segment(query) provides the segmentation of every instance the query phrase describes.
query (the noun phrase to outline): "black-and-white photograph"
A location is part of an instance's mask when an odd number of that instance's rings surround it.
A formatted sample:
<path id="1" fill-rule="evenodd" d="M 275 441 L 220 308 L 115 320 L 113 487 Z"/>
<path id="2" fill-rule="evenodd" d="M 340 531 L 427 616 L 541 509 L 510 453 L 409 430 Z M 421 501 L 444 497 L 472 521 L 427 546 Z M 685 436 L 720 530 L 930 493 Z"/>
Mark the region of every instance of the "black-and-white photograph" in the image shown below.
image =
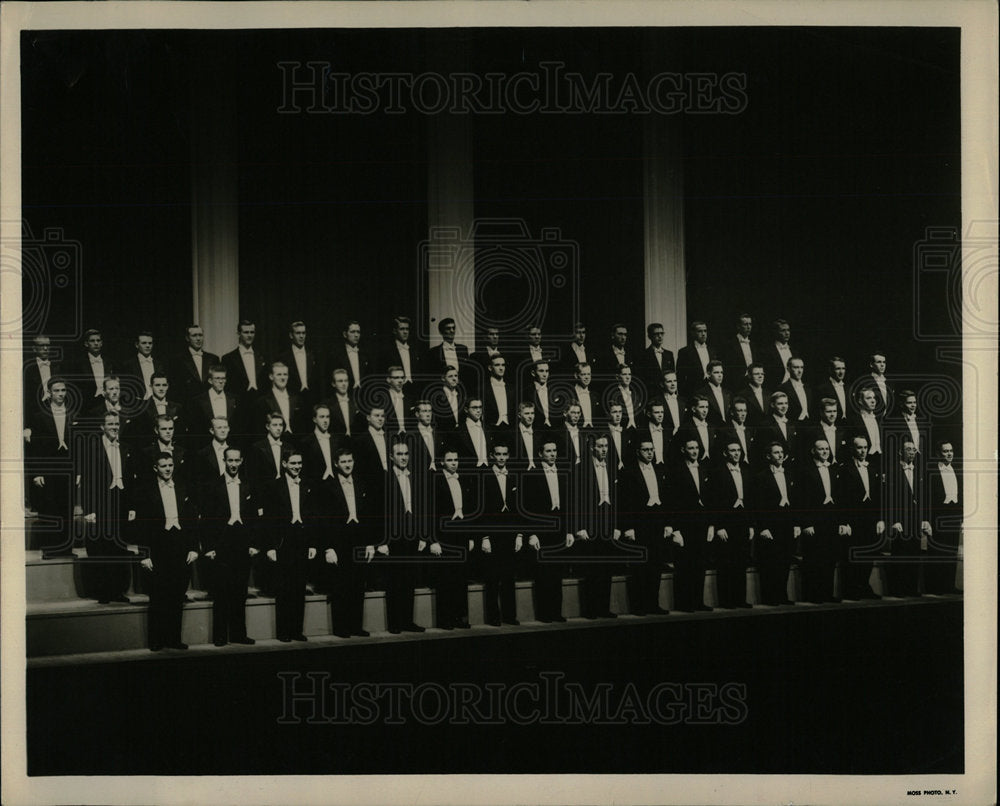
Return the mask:
<path id="1" fill-rule="evenodd" d="M 645 23 L 631 4 L 601 6 L 605 20 L 534 21 L 535 3 L 512 4 L 507 25 L 485 4 L 370 4 L 329 4 L 340 13 L 274 18 L 252 3 L 202 26 L 171 17 L 171 2 L 141 25 L 121 5 L 61 26 L 38 4 L 14 4 L 17 29 L 4 35 L 4 135 L 4 181 L 15 175 L 19 196 L 5 196 L 1 239 L 4 291 L 4 369 L 4 575 L 17 575 L 15 620 L 5 605 L 4 644 L 18 634 L 24 789 L 68 776 L 108 777 L 122 802 L 167 802 L 181 794 L 129 785 L 129 776 L 266 776 L 270 802 L 282 801 L 282 776 L 331 776 L 315 790 L 335 801 L 379 802 L 383 776 L 641 776 L 648 788 L 555 790 L 562 802 L 684 802 L 682 783 L 649 788 L 658 776 L 863 776 L 896 782 L 877 802 L 963 802 L 985 782 L 970 739 L 970 595 L 995 609 L 995 487 L 997 220 L 962 201 L 996 175 L 995 155 L 969 176 L 968 28 L 942 14 L 884 22 L 681 22 L 650 3 Z M 875 802 L 864 788 L 810 790 L 791 778 L 787 790 L 703 789 L 686 802 Z M 520 787 L 492 792 L 463 777 L 475 798 L 537 803 L 554 796 Z M 235 802 L 225 785 L 210 797 L 193 785 L 185 802 Z M 970 2 L 966 10 L 996 32 L 996 7 Z M 445 802 L 451 790 L 430 788 L 401 800 Z M 120 802 L 70 789 L 62 802 Z"/>

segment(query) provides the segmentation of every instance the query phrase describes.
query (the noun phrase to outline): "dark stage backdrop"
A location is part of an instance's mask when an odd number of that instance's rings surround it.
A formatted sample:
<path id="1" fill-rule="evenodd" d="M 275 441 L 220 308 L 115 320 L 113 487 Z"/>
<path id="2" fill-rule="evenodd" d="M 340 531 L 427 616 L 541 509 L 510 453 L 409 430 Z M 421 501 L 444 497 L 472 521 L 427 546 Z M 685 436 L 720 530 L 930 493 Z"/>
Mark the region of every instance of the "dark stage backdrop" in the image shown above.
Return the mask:
<path id="1" fill-rule="evenodd" d="M 787 318 L 815 383 L 833 346 L 859 374 L 868 348 L 878 345 L 889 354 L 890 370 L 916 386 L 960 380 L 960 364 L 940 360 L 938 346 L 959 343 L 947 293 L 918 272 L 914 256 L 929 226 L 960 229 L 959 32 L 947 29 L 635 29 L 521 29 L 191 32 L 29 32 L 24 35 L 24 214 L 37 238 L 48 226 L 81 243 L 81 326 L 104 326 L 112 350 L 129 351 L 133 330 L 146 325 L 177 342 L 190 315 L 190 89 L 199 78 L 188 57 L 208 48 L 235 67 L 232 87 L 239 113 L 240 301 L 243 314 L 257 318 L 263 350 L 283 348 L 288 320 L 304 318 L 321 344 L 337 337 L 347 316 L 361 319 L 368 342 L 386 335 L 393 313 L 417 314 L 419 245 L 427 234 L 427 117 L 421 114 L 277 114 L 282 101 L 279 61 L 327 61 L 338 72 L 537 72 L 544 61 L 581 74 L 745 73 L 748 105 L 742 113 L 677 116 L 684 147 L 688 319 L 704 318 L 717 339 L 731 330 L 737 312 L 753 313 L 760 338 L 775 315 Z M 594 344 L 604 345 L 612 322 L 626 321 L 637 346 L 643 343 L 642 116 L 637 114 L 478 115 L 471 120 L 475 216 L 521 219 L 533 238 L 547 228 L 578 247 L 580 312 Z M 515 315 L 530 292 L 524 283 L 487 274 L 485 306 L 501 315 Z M 547 332 L 567 332 L 575 316 L 560 293 L 540 317 Z M 50 317 L 34 328 L 56 333 L 73 331 L 71 303 L 54 301 Z M 958 399 L 951 395 L 937 413 L 958 419 Z"/>

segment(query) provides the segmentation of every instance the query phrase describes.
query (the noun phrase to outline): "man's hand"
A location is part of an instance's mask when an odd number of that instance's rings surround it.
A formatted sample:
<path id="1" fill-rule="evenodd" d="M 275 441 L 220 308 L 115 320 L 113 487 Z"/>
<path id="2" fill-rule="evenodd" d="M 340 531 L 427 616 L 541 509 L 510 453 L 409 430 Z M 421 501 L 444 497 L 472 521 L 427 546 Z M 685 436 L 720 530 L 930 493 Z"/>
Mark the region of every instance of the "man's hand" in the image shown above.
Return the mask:
<path id="1" fill-rule="evenodd" d="M 684 546 L 684 539 L 682 533 L 679 531 L 674 531 L 672 535 L 672 539 L 673 543 L 683 548 Z"/>
<path id="2" fill-rule="evenodd" d="M 326 564 L 338 564 L 338 558 L 336 552 L 333 548 L 329 548 L 325 550 L 324 557 Z"/>
<path id="3" fill-rule="evenodd" d="M 188 551 L 186 559 L 186 563 L 189 565 L 195 562 L 199 556 L 198 552 L 194 551 Z"/>
<path id="4" fill-rule="evenodd" d="M 932 528 L 929 522 L 923 521 L 921 524 L 921 530 L 922 534 L 929 537 L 933 535 Z"/>
<path id="5" fill-rule="evenodd" d="M 769 529 L 765 529 L 760 532 L 760 536 L 765 539 L 769 540 L 773 540 L 773 536 Z"/>
<path id="6" fill-rule="evenodd" d="M 89 513 L 83 516 L 86 523 L 96 523 L 96 513 Z"/>
<path id="7" fill-rule="evenodd" d="M 153 564 L 151 559 L 146 558 L 140 561 L 141 567 L 148 571 L 153 571 Z"/>
<path id="8" fill-rule="evenodd" d="M 33 484 L 40 488 L 44 488 L 45 484 L 44 476 L 37 476 L 33 478 Z"/>
<path id="9" fill-rule="evenodd" d="M 528 541 L 529 546 L 537 551 L 540 550 L 540 541 L 537 535 L 533 534 L 529 536 Z"/>
<path id="10" fill-rule="evenodd" d="M 567 533 L 566 538 L 566 547 L 571 548 L 574 544 L 575 540 L 573 535 L 571 533 Z"/>
<path id="11" fill-rule="evenodd" d="M 589 533 L 584 529 L 580 529 L 576 534 L 576 538 L 582 540 L 586 541 L 590 539 Z"/>
<path id="12" fill-rule="evenodd" d="M 277 553 L 275 549 L 271 549 L 266 552 L 267 559 L 273 562 L 277 562 Z"/>
<path id="13" fill-rule="evenodd" d="M 214 560 L 216 557 L 217 553 L 215 550 L 211 550 L 213 551 L 206 552 L 204 556 L 209 559 Z"/>
<path id="14" fill-rule="evenodd" d="M 424 551 L 427 546 L 427 542 L 425 540 L 421 539 L 419 540 L 418 541 L 418 552 L 420 552 Z"/>
<path id="15" fill-rule="evenodd" d="M 430 554 L 434 556 L 442 556 L 442 547 L 438 541 L 435 541 L 430 544 Z"/>
<path id="16" fill-rule="evenodd" d="M 259 552 L 260 551 L 252 546 L 248 548 L 248 553 L 251 558 L 256 556 Z"/>
<path id="17" fill-rule="evenodd" d="M 515 553 L 520 551 L 523 546 L 523 534 L 517 534 L 515 538 L 514 549 Z"/>
<path id="18" fill-rule="evenodd" d="M 365 558 L 366 562 L 370 562 L 374 558 L 375 554 L 375 550 L 374 545 L 367 545 L 365 548 Z"/>
<path id="19" fill-rule="evenodd" d="M 491 543 L 489 537 L 485 537 L 482 539 L 481 548 L 484 554 L 491 554 Z"/>
<path id="20" fill-rule="evenodd" d="M 726 528 L 721 528 L 716 531 L 715 535 L 723 542 L 728 542 L 728 534 Z"/>
<path id="21" fill-rule="evenodd" d="M 308 560 L 314 560 L 317 555 L 317 551 L 315 547 L 309 547 L 307 551 L 307 556 Z"/>
<path id="22" fill-rule="evenodd" d="M 902 524 L 897 522 L 897 523 L 892 524 L 891 530 L 896 534 L 902 534 L 903 530 Z"/>
<path id="23" fill-rule="evenodd" d="M 624 533 L 625 538 L 629 540 L 634 542 L 636 540 L 635 529 L 627 529 Z"/>
<path id="24" fill-rule="evenodd" d="M 815 527 L 809 526 L 802 530 L 801 533 L 807 536 L 811 536 L 815 535 Z"/>
<path id="25" fill-rule="evenodd" d="M 383 543 L 376 547 L 376 552 L 384 556 L 388 556 L 390 552 L 388 545 Z"/>
<path id="26" fill-rule="evenodd" d="M 886 526 L 884 521 L 881 520 L 876 523 L 876 533 L 879 537 L 885 533 L 885 526 Z"/>
<path id="27" fill-rule="evenodd" d="M 622 533 L 620 529 L 615 528 L 613 531 L 613 540 L 617 541 L 620 540 Z"/>

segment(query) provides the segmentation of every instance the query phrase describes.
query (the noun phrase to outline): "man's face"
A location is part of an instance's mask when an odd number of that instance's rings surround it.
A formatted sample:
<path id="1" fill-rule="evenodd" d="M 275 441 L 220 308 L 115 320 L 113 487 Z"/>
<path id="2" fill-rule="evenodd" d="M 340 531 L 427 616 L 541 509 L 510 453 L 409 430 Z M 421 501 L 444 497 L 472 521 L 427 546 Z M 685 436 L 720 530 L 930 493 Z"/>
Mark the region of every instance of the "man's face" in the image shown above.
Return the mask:
<path id="1" fill-rule="evenodd" d="M 917 407 L 917 400 L 915 395 L 908 395 L 902 403 L 903 411 L 907 414 L 915 414 Z"/>
<path id="2" fill-rule="evenodd" d="M 627 387 L 630 385 L 632 378 L 632 372 L 630 367 L 624 366 L 619 369 L 619 382 L 623 387 Z"/>
<path id="3" fill-rule="evenodd" d="M 628 333 L 627 328 L 623 327 L 614 328 L 613 335 L 613 343 L 618 347 L 624 347 L 627 341 Z"/>
<path id="4" fill-rule="evenodd" d="M 776 337 L 779 342 L 786 343 L 790 340 L 790 325 L 786 324 L 781 324 L 776 329 Z"/>
<path id="5" fill-rule="evenodd" d="M 694 341 L 700 344 L 705 344 L 707 341 L 707 325 L 702 324 L 694 327 L 693 331 Z"/>
<path id="6" fill-rule="evenodd" d="M 710 378 L 711 382 L 720 387 L 723 381 L 724 373 L 723 367 L 716 366 L 711 369 Z"/>
<path id="7" fill-rule="evenodd" d="M 736 424 L 741 425 L 745 424 L 747 417 L 747 405 L 741 402 L 733 404 L 733 419 Z"/>
<path id="8" fill-rule="evenodd" d="M 230 431 L 230 427 L 228 421 L 218 420 L 213 420 L 210 429 L 210 431 L 215 441 L 221 443 L 225 442 Z"/>
<path id="9" fill-rule="evenodd" d="M 445 385 L 451 389 L 457 389 L 459 381 L 459 375 L 457 369 L 450 369 L 443 376 Z"/>
<path id="10" fill-rule="evenodd" d="M 780 416 L 786 416 L 788 409 L 788 401 L 787 397 L 780 397 L 773 402 L 773 409 L 776 414 Z"/>
<path id="11" fill-rule="evenodd" d="M 610 424 L 615 427 L 620 426 L 623 420 L 623 408 L 621 404 L 612 404 L 608 410 Z"/>
<path id="12" fill-rule="evenodd" d="M 36 357 L 46 361 L 49 358 L 50 350 L 50 341 L 49 337 L 41 336 L 35 338 L 33 342 L 33 352 Z"/>
<path id="13" fill-rule="evenodd" d="M 289 376 L 289 371 L 287 367 L 277 366 L 272 369 L 269 377 L 275 389 L 282 391 L 287 388 Z"/>
<path id="14" fill-rule="evenodd" d="M 353 455 L 349 454 L 344 454 L 339 457 L 336 463 L 338 471 L 343 476 L 348 477 L 352 474 L 355 462 Z"/>
<path id="15" fill-rule="evenodd" d="M 650 408 L 650 423 L 657 425 L 662 425 L 664 418 L 664 407 L 660 405 L 655 405 Z"/>
<path id="16" fill-rule="evenodd" d="M 822 463 L 828 462 L 830 458 L 830 448 L 828 443 L 824 440 L 817 440 L 814 444 L 811 452 L 814 458 L 818 461 Z"/>
<path id="17" fill-rule="evenodd" d="M 542 332 L 540 328 L 533 327 L 528 330 L 527 336 L 529 345 L 535 347 L 540 345 L 542 337 Z"/>
<path id="18" fill-rule="evenodd" d="M 85 340 L 85 346 L 88 352 L 95 356 L 100 355 L 103 345 L 103 337 L 99 334 L 92 334 Z"/>
<path id="19" fill-rule="evenodd" d="M 409 454 L 408 447 L 404 444 L 397 444 L 393 446 L 392 455 L 392 461 L 395 467 L 401 470 L 405 470 L 407 468 L 409 461 Z"/>
<path id="20" fill-rule="evenodd" d="M 506 365 L 505 359 L 499 356 L 493 358 L 490 364 L 490 370 L 493 377 L 497 379 L 502 379 L 505 373 Z"/>
<path id="21" fill-rule="evenodd" d="M 505 468 L 506 465 L 509 458 L 509 450 L 506 446 L 498 445 L 493 448 L 493 461 L 496 466 L 501 469 Z"/>
<path id="22" fill-rule="evenodd" d="M 574 329 L 573 339 L 576 344 L 581 345 L 585 344 L 586 334 L 586 328 L 581 326 Z"/>
<path id="23" fill-rule="evenodd" d="M 871 364 L 872 369 L 876 374 L 880 375 L 884 374 L 886 367 L 886 358 L 882 355 L 874 355 Z"/>
<path id="24" fill-rule="evenodd" d="M 752 318 L 747 316 L 748 317 L 740 317 L 738 325 L 738 334 L 746 338 L 747 338 L 751 335 L 752 329 Z"/>
<path id="25" fill-rule="evenodd" d="M 470 402 L 466 409 L 468 418 L 478 423 L 482 418 L 483 414 L 483 405 L 481 401 L 475 400 Z"/>
<path id="26" fill-rule="evenodd" d="M 66 383 L 58 382 L 52 385 L 50 391 L 52 403 L 58 406 L 61 406 L 65 404 L 67 393 Z"/>
<path id="27" fill-rule="evenodd" d="M 118 403 L 120 399 L 120 382 L 116 380 L 106 382 L 104 386 L 105 396 L 110 403 Z"/>
<path id="28" fill-rule="evenodd" d="M 459 462 L 458 454 L 454 451 L 449 451 L 445 453 L 443 463 L 446 470 L 451 473 L 457 473 Z"/>
<path id="29" fill-rule="evenodd" d="M 156 467 L 156 473 L 159 478 L 164 481 L 168 481 L 172 478 L 174 470 L 174 462 L 172 458 L 161 458 L 157 460 Z"/>
<path id="30" fill-rule="evenodd" d="M 172 422 L 163 421 L 156 424 L 156 433 L 159 441 L 165 444 L 171 444 L 174 435 L 175 429 L 174 423 Z"/>
<path id="31" fill-rule="evenodd" d="M 652 347 L 661 347 L 664 339 L 664 328 L 654 328 L 650 334 L 650 339 Z"/>
<path id="32" fill-rule="evenodd" d="M 829 425 L 834 425 L 836 421 L 838 413 L 837 406 L 825 406 L 822 413 L 823 422 Z"/>
<path id="33" fill-rule="evenodd" d="M 599 461 L 605 461 L 607 457 L 609 447 L 609 443 L 607 437 L 602 437 L 595 440 L 593 443 L 591 451 L 593 458 Z"/>
<path id="34" fill-rule="evenodd" d="M 151 381 L 151 388 L 153 396 L 158 400 L 162 400 L 166 398 L 167 393 L 169 386 L 168 379 L 161 377 L 157 377 Z"/>
<path id="35" fill-rule="evenodd" d="M 341 395 L 346 395 L 349 388 L 349 377 L 344 373 L 339 373 L 333 376 L 333 384 L 337 393 Z"/>
<path id="36" fill-rule="evenodd" d="M 856 438 L 852 440 L 852 455 L 859 461 L 864 461 L 868 454 L 868 444 L 866 440 L 862 438 Z"/>
<path id="37" fill-rule="evenodd" d="M 485 334 L 485 338 L 487 346 L 494 349 L 498 349 L 500 334 L 498 328 L 488 328 Z"/>
<path id="38" fill-rule="evenodd" d="M 256 329 L 255 325 L 240 325 L 238 331 L 238 340 L 240 345 L 247 348 L 251 347 L 255 339 Z"/>
<path id="39" fill-rule="evenodd" d="M 801 380 L 804 373 L 804 362 L 798 359 L 794 359 L 789 362 L 788 368 L 790 377 L 795 380 Z"/>
<path id="40" fill-rule="evenodd" d="M 224 456 L 224 461 L 226 472 L 229 476 L 233 477 L 237 476 L 241 467 L 243 461 L 240 451 L 235 450 L 226 450 Z"/>
<path id="41" fill-rule="evenodd" d="M 137 337 L 136 346 L 137 352 L 144 357 L 147 357 L 151 355 L 153 348 L 153 336 L 141 335 Z"/>
<path id="42" fill-rule="evenodd" d="M 293 454 L 287 458 L 289 459 L 282 461 L 282 466 L 290 477 L 297 478 L 301 475 L 303 464 L 303 460 L 300 454 Z"/>
<path id="43" fill-rule="evenodd" d="M 728 463 L 732 465 L 738 465 L 741 459 L 742 449 L 739 443 L 731 443 L 726 446 L 725 452 Z"/>
<path id="44" fill-rule="evenodd" d="M 104 418 L 102 425 L 103 434 L 108 437 L 109 440 L 114 441 L 118 439 L 120 428 L 120 419 L 116 416 L 112 417 L 110 416 Z"/>
<path id="45" fill-rule="evenodd" d="M 416 410 L 416 417 L 419 424 L 426 426 L 431 426 L 433 417 L 433 412 L 430 404 L 420 404 Z"/>
<path id="46" fill-rule="evenodd" d="M 831 377 L 837 381 L 843 381 L 846 375 L 846 363 L 842 361 L 833 361 L 831 369 Z"/>
<path id="47" fill-rule="evenodd" d="M 677 387 L 678 385 L 676 373 L 671 372 L 664 374 L 664 387 L 666 392 L 672 395 L 677 393 Z"/>
<path id="48" fill-rule="evenodd" d="M 405 383 L 405 372 L 401 370 L 396 370 L 389 374 L 388 379 L 388 383 L 391 389 L 398 392 L 402 391 L 402 389 Z"/>
<path id="49" fill-rule="evenodd" d="M 591 382 L 592 372 L 591 367 L 587 366 L 577 370 L 576 375 L 577 381 L 581 387 L 588 388 Z"/>
<path id="50" fill-rule="evenodd" d="M 307 330 L 305 325 L 294 325 L 290 332 L 290 339 L 293 345 L 297 347 L 304 347 L 307 335 Z"/>
<path id="51" fill-rule="evenodd" d="M 940 452 L 941 459 L 947 464 L 953 463 L 954 455 L 954 450 L 951 443 L 945 443 L 941 445 Z"/>
<path id="52" fill-rule="evenodd" d="M 520 423 L 526 427 L 531 428 L 535 420 L 536 413 L 534 407 L 525 407 L 519 410 L 518 417 Z"/>
<path id="53" fill-rule="evenodd" d="M 185 340 L 190 347 L 197 351 L 202 349 L 204 344 L 204 331 L 200 328 L 188 328 L 186 332 Z"/>
<path id="54" fill-rule="evenodd" d="M 410 324 L 407 322 L 397 322 L 394 327 L 394 333 L 397 340 L 402 343 L 407 343 L 410 335 Z"/>
<path id="55" fill-rule="evenodd" d="M 558 452 L 556 443 L 552 442 L 546 442 L 542 445 L 540 453 L 543 463 L 549 466 L 554 466 L 556 461 Z"/>
<path id="56" fill-rule="evenodd" d="M 285 429 L 285 425 L 282 419 L 276 418 L 270 418 L 267 423 L 266 428 L 268 434 L 272 439 L 279 440 Z"/>
<path id="57" fill-rule="evenodd" d="M 683 449 L 685 460 L 692 463 L 697 461 L 700 453 L 700 450 L 698 442 L 694 440 L 689 440 L 685 442 Z"/>
<path id="58" fill-rule="evenodd" d="M 767 456 L 768 462 L 773 466 L 778 467 L 782 466 L 785 458 L 784 449 L 779 445 L 774 445 L 769 450 Z"/>
<path id="59" fill-rule="evenodd" d="M 750 377 L 753 384 L 759 387 L 763 386 L 765 374 L 764 369 L 760 367 L 754 367 L 750 373 Z"/>
<path id="60" fill-rule="evenodd" d="M 377 430 L 381 430 L 384 426 L 385 420 L 385 414 L 382 408 L 371 409 L 366 418 L 369 425 Z"/>
<path id="61" fill-rule="evenodd" d="M 866 411 L 874 412 L 877 406 L 877 399 L 873 390 L 867 390 L 862 393 L 862 405 Z"/>
<path id="62" fill-rule="evenodd" d="M 360 325 L 356 323 L 351 323 L 343 333 L 343 336 L 348 345 L 352 346 L 356 346 L 359 344 L 361 336 L 361 329 Z"/>
<path id="63" fill-rule="evenodd" d="M 550 373 L 550 369 L 548 364 L 540 363 L 535 367 L 534 372 L 536 379 L 540 384 L 545 385 L 549 379 Z"/>
<path id="64" fill-rule="evenodd" d="M 227 375 L 225 372 L 210 372 L 209 379 L 209 383 L 212 389 L 217 393 L 222 393 L 226 387 Z"/>
<path id="65" fill-rule="evenodd" d="M 577 405 L 572 405 L 566 409 L 566 419 L 569 424 L 576 427 L 579 423 L 582 416 L 582 409 Z"/>
<path id="66" fill-rule="evenodd" d="M 319 429 L 321 433 L 325 433 L 329 431 L 331 417 L 329 409 L 325 408 L 320 408 L 314 413 L 313 420 L 315 426 Z"/>
<path id="67" fill-rule="evenodd" d="M 703 420 L 707 419 L 709 408 L 709 401 L 701 400 L 696 403 L 694 411 L 695 414 L 698 419 Z"/>
<path id="68" fill-rule="evenodd" d="M 445 342 L 450 343 L 454 342 L 457 330 L 455 323 L 449 323 L 441 328 L 441 333 Z"/>
<path id="69" fill-rule="evenodd" d="M 640 462 L 647 465 L 651 463 L 655 454 L 652 442 L 646 441 L 642 441 L 637 450 L 637 455 Z"/>
<path id="70" fill-rule="evenodd" d="M 915 445 L 911 442 L 908 441 L 903 443 L 901 453 L 903 460 L 908 463 L 911 463 L 915 460 L 917 452 Z"/>

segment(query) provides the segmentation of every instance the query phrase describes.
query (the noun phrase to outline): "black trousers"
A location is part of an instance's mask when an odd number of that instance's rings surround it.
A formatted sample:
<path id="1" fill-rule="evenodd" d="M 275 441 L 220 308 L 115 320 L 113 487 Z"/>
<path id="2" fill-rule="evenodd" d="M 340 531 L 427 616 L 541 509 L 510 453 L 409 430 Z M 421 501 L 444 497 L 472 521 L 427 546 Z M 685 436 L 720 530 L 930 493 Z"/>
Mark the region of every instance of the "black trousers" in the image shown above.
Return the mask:
<path id="1" fill-rule="evenodd" d="M 889 593 L 894 596 L 919 596 L 919 575 L 921 560 L 920 538 L 918 534 L 909 534 L 905 533 L 891 535 L 891 555 L 887 562 L 887 574 Z"/>
<path id="2" fill-rule="evenodd" d="M 754 539 L 754 559 L 759 575 L 762 603 L 770 605 L 779 605 L 787 600 L 787 584 L 793 550 L 793 537 L 791 525 L 765 525 L 762 530 L 769 530 L 772 536 L 771 541 L 757 533 Z"/>
<path id="3" fill-rule="evenodd" d="M 338 564 L 326 564 L 326 581 L 327 599 L 331 608 L 331 620 L 334 634 L 343 636 L 359 634 L 363 628 L 364 607 L 367 573 L 367 563 L 364 557 L 364 545 L 353 546 L 344 544 L 337 550 Z"/>
<path id="4" fill-rule="evenodd" d="M 303 632 L 305 602 L 305 588 L 308 570 L 308 560 L 307 549 L 298 545 L 291 547 L 277 549 L 277 561 L 274 565 L 275 579 L 276 630 L 278 638 L 294 638 Z"/>
<path id="5" fill-rule="evenodd" d="M 741 606 L 747 602 L 746 591 L 746 570 L 750 563 L 750 543 L 748 526 L 740 524 L 727 524 L 725 528 L 728 540 L 724 541 L 716 534 L 712 544 L 713 548 L 710 553 L 717 571 L 717 585 L 719 604 L 721 608 L 733 608 Z"/>
<path id="6" fill-rule="evenodd" d="M 870 583 L 870 579 L 873 568 L 873 561 L 883 538 L 876 535 L 876 524 L 874 520 L 850 522 L 851 535 L 839 540 L 840 551 L 838 559 L 841 565 L 841 589 L 843 598 L 855 600 L 872 597 L 873 593 Z"/>
<path id="7" fill-rule="evenodd" d="M 182 617 L 186 592 L 190 579 L 190 567 L 186 562 L 187 549 L 182 552 L 172 553 L 166 556 L 156 555 L 153 560 L 153 570 L 146 572 L 149 590 L 148 637 L 150 646 L 171 646 L 181 643 Z"/>
<path id="8" fill-rule="evenodd" d="M 627 574 L 627 588 L 630 613 L 637 615 L 643 615 L 656 610 L 659 606 L 659 594 L 663 569 L 669 547 L 662 535 L 664 526 L 659 525 L 637 531 L 635 543 L 623 539 L 622 545 L 636 549 L 636 553 L 628 565 Z"/>
<path id="9" fill-rule="evenodd" d="M 427 560 L 427 566 L 432 583 L 436 590 L 437 626 L 447 628 L 468 622 L 468 576 L 467 572 L 468 556 L 468 542 L 464 540 L 453 540 L 448 542 L 441 541 L 442 553 L 439 557 L 429 556 Z"/>
<path id="10" fill-rule="evenodd" d="M 535 617 L 542 621 L 552 621 L 562 616 L 563 590 L 563 578 L 566 573 L 569 554 L 565 546 L 565 539 L 558 534 L 553 535 L 539 535 L 540 550 L 528 549 L 533 567 Z"/>
<path id="11" fill-rule="evenodd" d="M 806 602 L 821 603 L 829 601 L 833 598 L 834 574 L 838 550 L 837 545 L 838 537 L 837 526 L 827 523 L 820 523 L 815 526 L 813 535 L 801 534 L 802 560 L 802 572 L 803 597 Z"/>
<path id="12" fill-rule="evenodd" d="M 482 568 L 484 580 L 483 594 L 484 598 L 484 618 L 487 623 L 516 620 L 515 571 L 514 535 L 495 536 L 490 537 L 491 553 L 482 553 Z"/>
<path id="13" fill-rule="evenodd" d="M 674 602 L 676 609 L 684 611 L 694 611 L 704 606 L 704 585 L 706 562 L 706 551 L 707 523 L 690 523 L 682 526 L 681 532 L 684 543 L 683 547 L 673 542 L 672 547 L 674 566 Z"/>
<path id="14" fill-rule="evenodd" d="M 32 547 L 43 550 L 43 556 L 71 556 L 74 539 L 72 495 L 72 472 L 67 470 L 66 475 L 44 475 L 44 487 L 39 488 L 28 478 L 30 499 L 40 518 L 32 525 Z"/>
<path id="15" fill-rule="evenodd" d="M 928 550 L 926 554 L 924 566 L 924 588 L 926 593 L 952 593 L 956 588 L 957 559 L 959 539 L 959 529 L 955 528 L 945 529 L 934 523 L 933 535 L 928 541 Z"/>
<path id="16" fill-rule="evenodd" d="M 246 604 L 250 562 L 247 541 L 239 536 L 246 531 L 245 527 L 235 525 L 226 527 L 214 560 L 207 560 L 213 564 L 211 577 L 213 589 L 213 640 L 218 641 L 229 641 L 247 638 L 246 617 Z"/>
<path id="17" fill-rule="evenodd" d="M 98 516 L 96 523 L 85 523 L 87 560 L 83 570 L 83 584 L 90 597 L 102 601 L 110 601 L 124 596 L 131 583 L 131 570 L 134 563 L 134 556 L 127 549 L 125 539 L 120 535 L 125 513 L 121 513 L 122 521 L 118 521 L 118 512 L 116 507 L 111 509 L 114 514 L 107 517 Z"/>
<path id="18" fill-rule="evenodd" d="M 397 539 L 389 543 L 390 554 L 380 562 L 385 576 L 386 608 L 387 626 L 390 631 L 400 630 L 414 622 L 414 590 L 420 573 L 422 561 L 417 552 L 417 540 L 413 538 Z"/>

